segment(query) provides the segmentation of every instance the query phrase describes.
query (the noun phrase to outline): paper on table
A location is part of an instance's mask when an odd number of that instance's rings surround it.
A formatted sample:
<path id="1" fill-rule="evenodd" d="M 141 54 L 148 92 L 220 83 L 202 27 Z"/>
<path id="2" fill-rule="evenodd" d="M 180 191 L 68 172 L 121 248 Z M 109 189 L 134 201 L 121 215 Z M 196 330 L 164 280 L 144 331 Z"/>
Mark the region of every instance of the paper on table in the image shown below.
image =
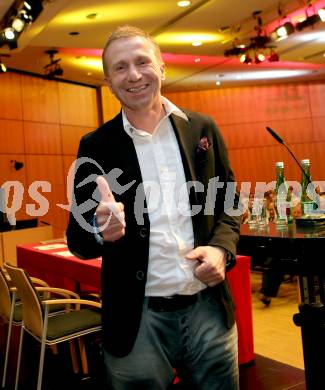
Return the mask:
<path id="1" fill-rule="evenodd" d="M 35 246 L 34 249 L 42 250 L 46 251 L 47 250 L 59 249 L 68 247 L 67 246 L 67 244 L 62 243 L 58 243 L 56 244 L 45 245 L 39 246 Z"/>
<path id="2" fill-rule="evenodd" d="M 61 251 L 57 252 L 53 252 L 52 254 L 61 256 L 66 257 L 73 257 L 74 255 L 69 251 Z"/>

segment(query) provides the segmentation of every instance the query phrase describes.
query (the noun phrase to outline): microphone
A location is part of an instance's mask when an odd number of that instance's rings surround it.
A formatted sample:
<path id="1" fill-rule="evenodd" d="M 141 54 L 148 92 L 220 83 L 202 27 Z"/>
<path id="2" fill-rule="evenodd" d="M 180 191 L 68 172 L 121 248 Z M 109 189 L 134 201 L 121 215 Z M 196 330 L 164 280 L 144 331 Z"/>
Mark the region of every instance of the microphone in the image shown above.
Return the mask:
<path id="1" fill-rule="evenodd" d="M 306 173 L 301 164 L 297 159 L 286 143 L 283 140 L 274 130 L 267 126 L 266 125 L 266 129 L 278 143 L 282 144 L 288 151 L 293 158 L 295 162 L 296 162 L 304 176 L 306 177 L 309 182 L 311 182 L 311 176 Z"/>

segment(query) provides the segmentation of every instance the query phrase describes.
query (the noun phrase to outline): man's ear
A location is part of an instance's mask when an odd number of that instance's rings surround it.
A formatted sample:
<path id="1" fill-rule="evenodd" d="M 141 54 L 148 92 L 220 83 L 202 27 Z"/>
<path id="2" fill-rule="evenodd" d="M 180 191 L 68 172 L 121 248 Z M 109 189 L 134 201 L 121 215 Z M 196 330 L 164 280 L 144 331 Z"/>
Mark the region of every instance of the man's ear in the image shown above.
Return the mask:
<path id="1" fill-rule="evenodd" d="M 114 94 L 114 91 L 113 91 L 111 82 L 109 77 L 107 75 L 104 79 L 106 83 L 106 84 L 108 87 L 111 93 Z"/>
<path id="2" fill-rule="evenodd" d="M 165 80 L 165 65 L 163 62 L 160 66 L 161 76 L 161 80 Z"/>

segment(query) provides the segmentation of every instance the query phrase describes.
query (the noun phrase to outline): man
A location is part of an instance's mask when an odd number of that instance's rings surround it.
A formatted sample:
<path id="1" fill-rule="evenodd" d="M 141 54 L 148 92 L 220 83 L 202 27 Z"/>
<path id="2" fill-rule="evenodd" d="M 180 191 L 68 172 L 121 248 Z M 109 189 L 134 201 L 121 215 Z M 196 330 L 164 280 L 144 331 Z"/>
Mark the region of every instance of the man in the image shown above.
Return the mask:
<path id="1" fill-rule="evenodd" d="M 224 213 L 224 205 L 227 182 L 234 181 L 223 139 L 210 117 L 183 111 L 161 96 L 160 90 L 165 71 L 159 48 L 148 34 L 132 26 L 124 26 L 117 29 L 110 37 L 103 51 L 103 66 L 108 86 L 122 104 L 121 114 L 81 139 L 78 156 L 83 161 L 77 164 L 73 204 L 67 235 L 70 250 L 82 258 L 90 258 L 102 255 L 103 344 L 105 364 L 109 381 L 113 389 L 167 389 L 172 384 L 175 368 L 186 389 L 238 389 L 237 349 L 237 336 L 232 302 L 225 278 L 226 268 L 234 265 L 236 244 L 239 236 L 239 219 Z M 94 233 L 83 224 L 92 220 L 94 225 Z M 92 196 L 100 200 L 94 206 Z"/>

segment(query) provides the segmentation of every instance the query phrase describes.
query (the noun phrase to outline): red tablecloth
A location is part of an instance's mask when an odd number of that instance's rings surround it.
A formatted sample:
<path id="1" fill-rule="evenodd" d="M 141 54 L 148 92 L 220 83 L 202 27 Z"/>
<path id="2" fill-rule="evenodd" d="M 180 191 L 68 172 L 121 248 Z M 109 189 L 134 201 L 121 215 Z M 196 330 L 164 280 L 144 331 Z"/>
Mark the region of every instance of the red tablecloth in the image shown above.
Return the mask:
<path id="1" fill-rule="evenodd" d="M 235 313 L 238 331 L 239 359 L 240 364 L 248 363 L 254 359 L 253 327 L 251 293 L 250 268 L 251 258 L 248 256 L 241 256 L 237 255 L 237 265 L 231 270 L 227 274 L 232 294 L 236 307 Z"/>
<path id="2" fill-rule="evenodd" d="M 72 255 L 64 242 L 56 242 L 43 244 L 39 243 L 28 244 L 17 246 L 17 265 L 27 270 L 30 275 L 41 278 L 53 286 L 70 289 L 75 291 L 80 288 L 83 290 L 100 289 L 100 279 L 101 259 L 81 260 Z M 254 360 L 253 332 L 252 319 L 251 294 L 250 275 L 250 257 L 246 256 L 237 256 L 237 264 L 228 274 L 231 289 L 234 299 L 236 307 L 236 316 L 238 331 L 239 359 L 240 364 L 246 363 Z"/>

